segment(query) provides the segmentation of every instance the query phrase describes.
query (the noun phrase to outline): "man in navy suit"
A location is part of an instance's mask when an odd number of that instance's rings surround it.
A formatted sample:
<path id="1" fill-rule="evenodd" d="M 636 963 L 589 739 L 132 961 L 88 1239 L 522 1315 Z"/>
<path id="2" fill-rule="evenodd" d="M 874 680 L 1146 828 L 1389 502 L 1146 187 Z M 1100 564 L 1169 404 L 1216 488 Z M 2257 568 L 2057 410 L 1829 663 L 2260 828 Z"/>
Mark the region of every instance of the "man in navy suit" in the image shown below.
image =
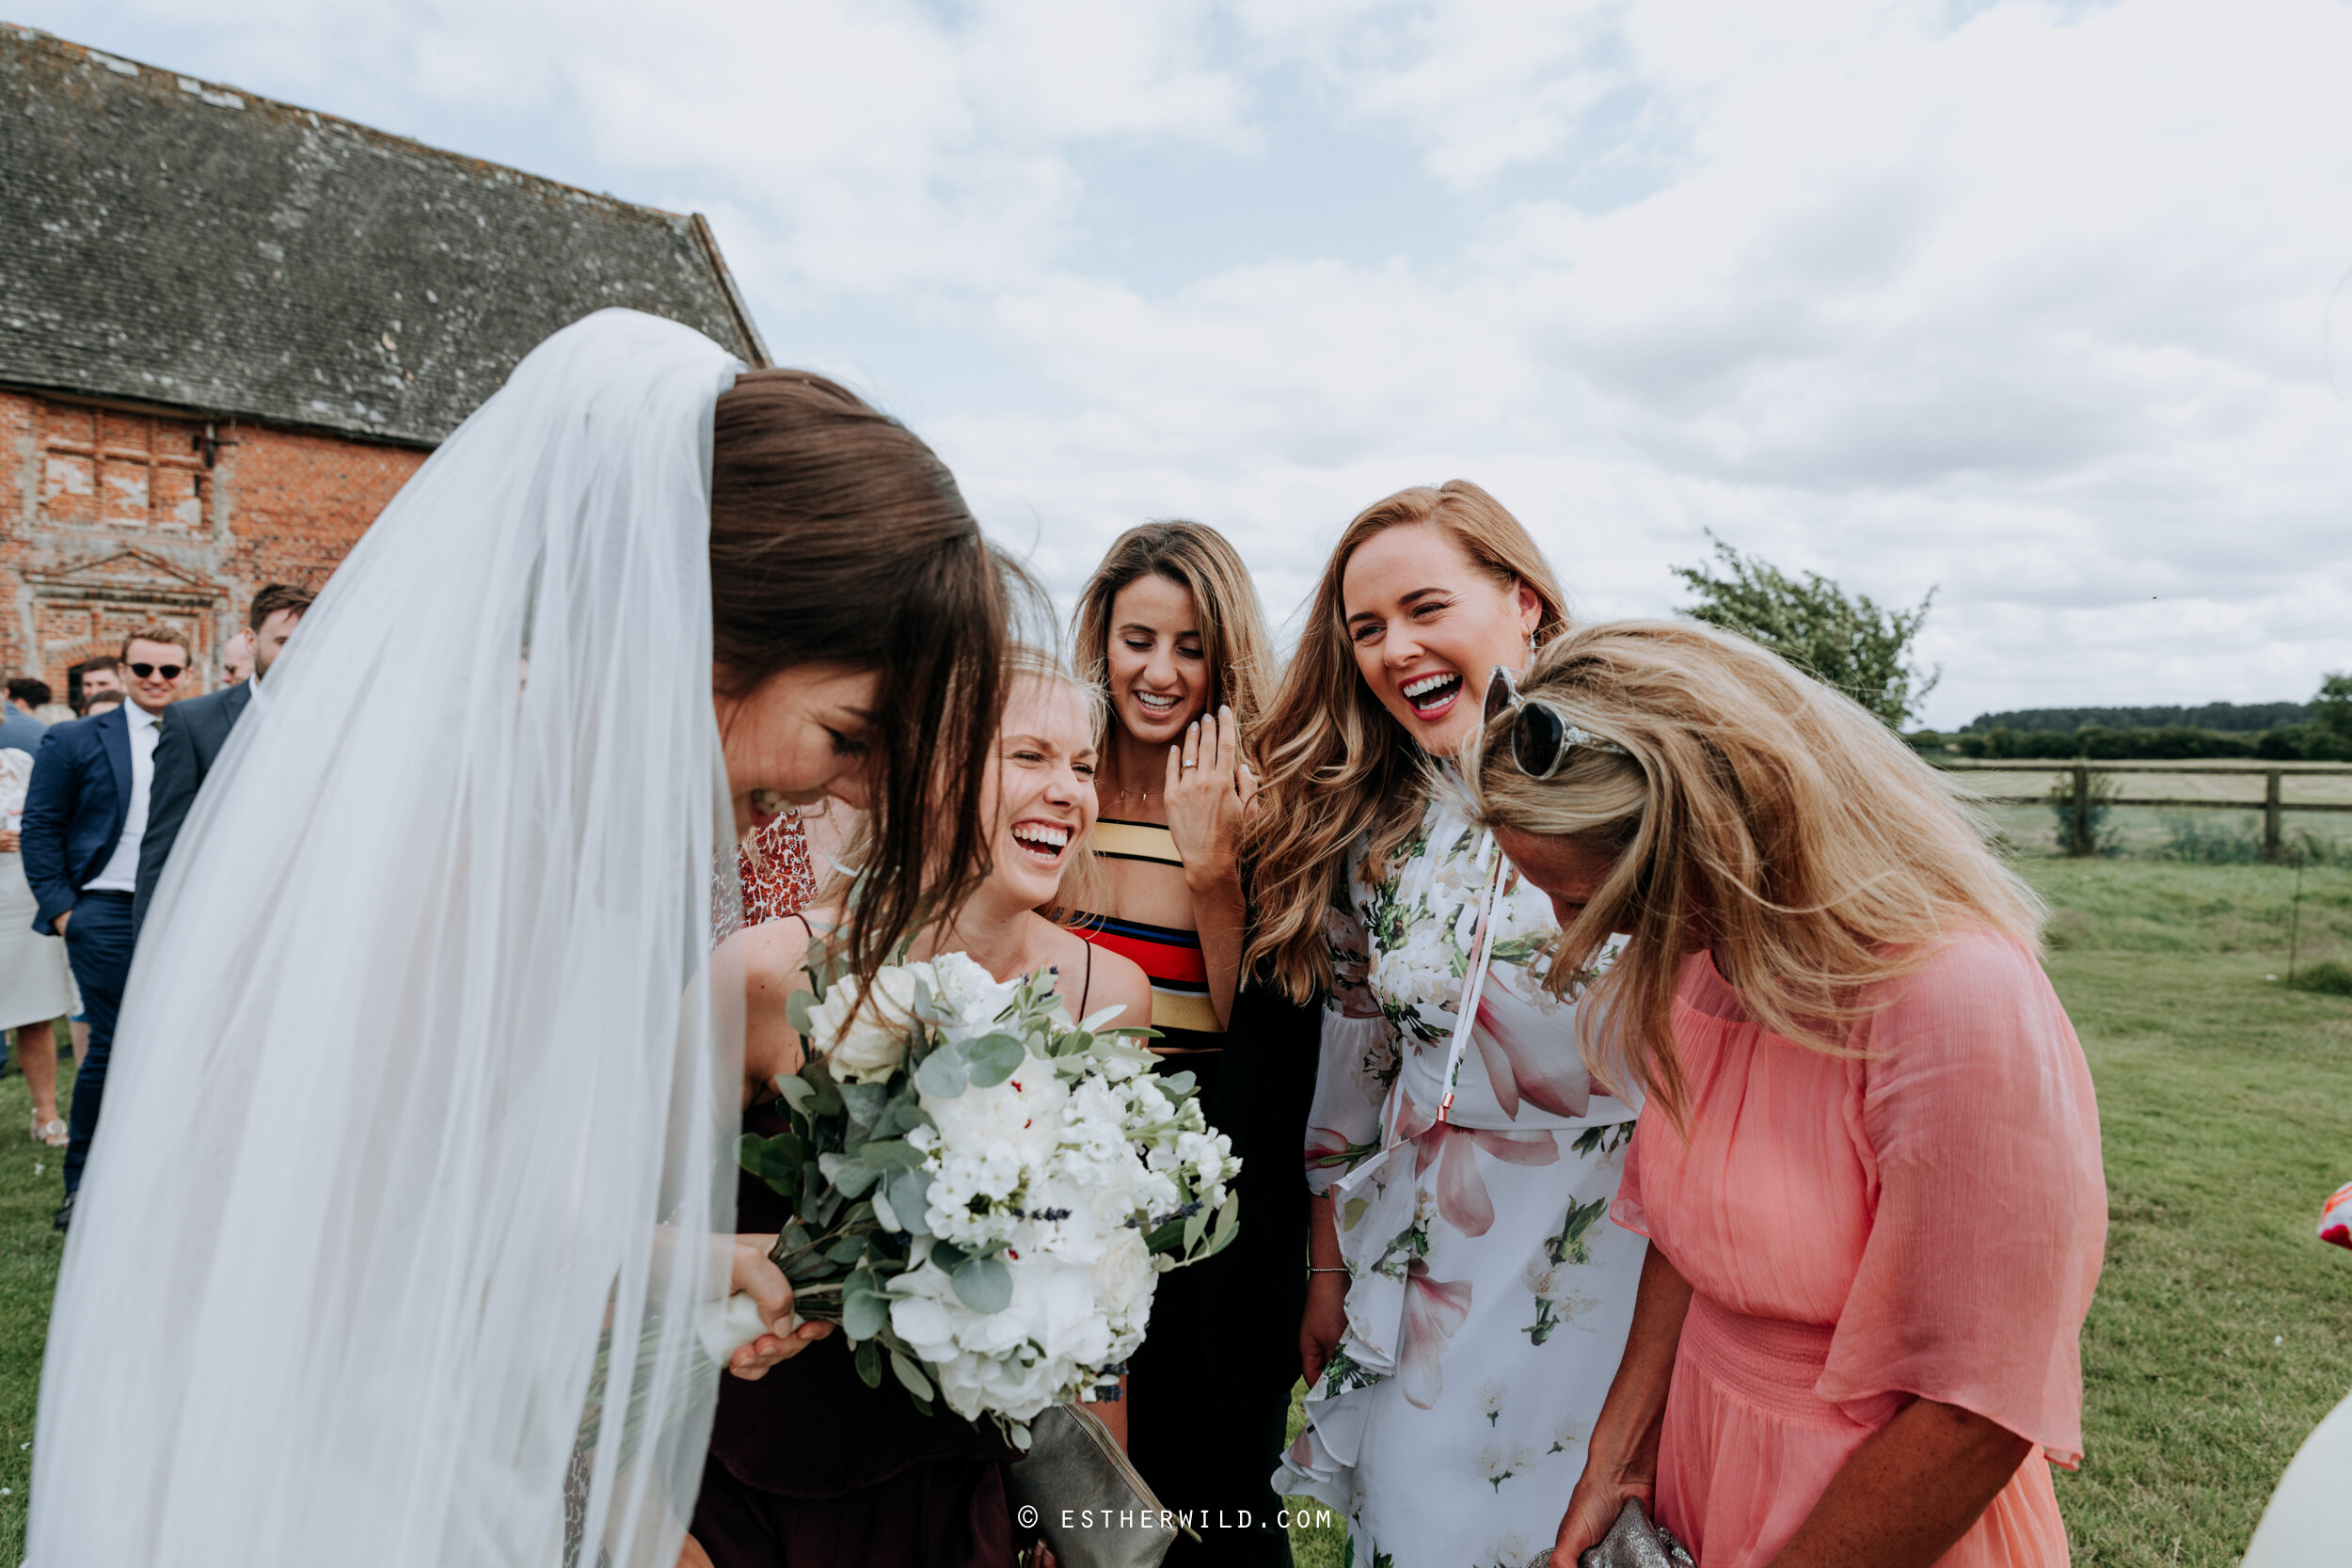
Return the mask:
<path id="1" fill-rule="evenodd" d="M 151 803 L 140 849 L 134 911 L 133 940 L 143 930 L 151 902 L 186 817 L 210 769 L 241 717 L 251 707 L 266 706 L 268 699 L 261 685 L 314 597 L 309 590 L 290 584 L 269 584 L 253 598 L 248 619 L 253 664 L 250 676 L 212 694 L 174 704 L 163 718 L 155 752 Z"/>
<path id="2" fill-rule="evenodd" d="M 178 695 L 189 665 L 187 639 L 174 628 L 154 624 L 130 635 L 121 654 L 130 701 L 102 715 L 55 726 L 41 738 L 20 827 L 22 862 L 38 906 L 35 929 L 63 936 L 90 1024 L 88 1048 L 75 1085 L 64 1167 L 66 1199 L 54 1223 L 66 1229 L 99 1118 L 111 1042 L 134 949 L 133 917 L 140 844 L 146 831 L 161 715 Z"/>

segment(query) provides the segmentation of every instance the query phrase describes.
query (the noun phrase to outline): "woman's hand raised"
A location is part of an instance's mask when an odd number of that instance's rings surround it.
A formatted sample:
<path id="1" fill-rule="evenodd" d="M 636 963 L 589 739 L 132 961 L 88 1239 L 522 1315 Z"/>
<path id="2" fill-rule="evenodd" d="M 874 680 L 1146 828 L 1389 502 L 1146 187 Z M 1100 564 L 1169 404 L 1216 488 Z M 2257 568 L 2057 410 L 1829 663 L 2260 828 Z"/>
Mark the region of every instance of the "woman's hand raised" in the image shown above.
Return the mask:
<path id="1" fill-rule="evenodd" d="M 762 1322 L 784 1331 L 766 1334 L 739 1348 L 729 1357 L 729 1370 L 737 1376 L 753 1382 L 764 1376 L 767 1370 L 831 1334 L 833 1325 L 825 1323 L 804 1323 L 791 1328 L 795 1302 L 789 1282 L 769 1255 L 776 1241 L 775 1235 L 738 1234 L 733 1246 L 731 1291 L 750 1296 Z"/>
<path id="2" fill-rule="evenodd" d="M 1242 824 L 1258 787 L 1253 773 L 1242 760 L 1237 722 L 1230 706 L 1221 706 L 1214 717 L 1205 716 L 1188 728 L 1183 745 L 1170 747 L 1165 791 L 1169 831 L 1184 863 L 1186 880 L 1196 896 L 1238 881 L 1238 843 Z"/>

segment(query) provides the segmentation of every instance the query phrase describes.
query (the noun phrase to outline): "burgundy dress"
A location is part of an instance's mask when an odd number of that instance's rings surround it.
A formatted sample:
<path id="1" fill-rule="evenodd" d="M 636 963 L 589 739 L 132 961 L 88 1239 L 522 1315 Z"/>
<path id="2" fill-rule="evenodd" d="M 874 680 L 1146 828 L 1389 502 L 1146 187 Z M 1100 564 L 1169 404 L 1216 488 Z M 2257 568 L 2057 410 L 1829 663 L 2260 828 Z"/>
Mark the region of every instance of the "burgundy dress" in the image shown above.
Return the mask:
<path id="1" fill-rule="evenodd" d="M 1003 1486 L 1003 1466 L 1016 1455 L 993 1434 L 939 1407 L 926 1418 L 892 1377 L 871 1389 L 858 1378 L 844 1341 L 836 1333 L 751 1382 L 723 1371 L 708 1459 L 691 1526 L 693 1537 L 720 1568 L 1014 1568 L 1012 1530 Z M 744 867 L 744 924 L 788 917 L 809 895 L 805 842 L 796 814 L 762 832 L 761 848 L 771 875 Z M 739 1177 L 738 1229 L 748 1233 L 778 1230 L 790 1216 L 787 1201 L 748 1172 Z M 786 1119 L 773 1101 L 745 1111 L 743 1132 L 767 1137 L 786 1131 Z"/>

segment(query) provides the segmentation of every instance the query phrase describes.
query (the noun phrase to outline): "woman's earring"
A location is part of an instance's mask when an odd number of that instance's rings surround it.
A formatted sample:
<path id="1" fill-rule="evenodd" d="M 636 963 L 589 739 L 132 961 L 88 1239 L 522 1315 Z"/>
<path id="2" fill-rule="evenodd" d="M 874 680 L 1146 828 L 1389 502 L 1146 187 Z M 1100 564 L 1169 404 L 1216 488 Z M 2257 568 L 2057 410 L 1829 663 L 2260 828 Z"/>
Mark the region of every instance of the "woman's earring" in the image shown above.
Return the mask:
<path id="1" fill-rule="evenodd" d="M 1537 639 L 1535 631 L 1531 629 L 1527 635 L 1528 655 L 1531 662 L 1537 652 Z"/>

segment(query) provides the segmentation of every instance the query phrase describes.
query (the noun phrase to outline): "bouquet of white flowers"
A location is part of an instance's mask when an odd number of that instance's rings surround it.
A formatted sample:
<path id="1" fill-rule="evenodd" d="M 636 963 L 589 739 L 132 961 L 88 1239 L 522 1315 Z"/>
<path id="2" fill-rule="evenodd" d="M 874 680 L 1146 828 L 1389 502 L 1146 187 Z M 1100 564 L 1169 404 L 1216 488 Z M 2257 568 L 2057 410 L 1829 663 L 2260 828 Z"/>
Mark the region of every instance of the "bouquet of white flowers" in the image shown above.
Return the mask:
<path id="1" fill-rule="evenodd" d="M 883 967 L 868 988 L 839 974 L 820 943 L 809 957 L 814 990 L 791 997 L 787 1016 L 810 1051 L 803 1071 L 776 1080 L 790 1113 L 788 1133 L 742 1139 L 740 1162 L 795 1205 L 771 1256 L 791 1281 L 802 1316 L 839 1323 L 866 1383 L 878 1387 L 884 1361 L 927 1413 L 937 1397 L 965 1419 L 992 1417 L 1016 1446 L 1026 1447 L 1026 1423 L 1049 1405 L 1076 1399 L 1104 1383 L 1141 1341 L 1158 1274 L 1215 1255 L 1237 1229 L 1236 1160 L 1225 1135 L 1208 1131 L 1190 1073 L 1154 1074 L 1143 1027 L 1106 1028 L 1116 1006 L 1073 1024 L 1044 974 L 1001 983 L 962 953 Z"/>

